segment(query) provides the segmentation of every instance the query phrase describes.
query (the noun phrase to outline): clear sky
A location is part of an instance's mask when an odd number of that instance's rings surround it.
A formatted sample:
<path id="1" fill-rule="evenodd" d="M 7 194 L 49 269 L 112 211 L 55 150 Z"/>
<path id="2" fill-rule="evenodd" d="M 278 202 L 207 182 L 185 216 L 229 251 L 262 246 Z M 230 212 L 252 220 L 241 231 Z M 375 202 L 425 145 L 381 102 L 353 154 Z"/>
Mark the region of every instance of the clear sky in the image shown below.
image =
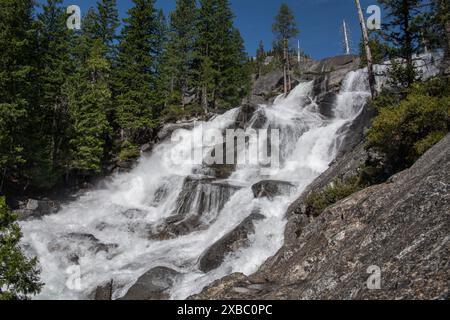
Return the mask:
<path id="1" fill-rule="evenodd" d="M 287 3 L 294 11 L 300 31 L 299 38 L 302 49 L 316 59 L 342 54 L 342 34 L 341 27 L 343 18 L 347 21 L 350 31 L 350 37 L 354 53 L 358 52 L 358 45 L 361 35 L 354 0 L 230 0 L 236 18 L 234 23 L 240 30 L 245 42 L 249 55 L 255 55 L 256 48 L 260 40 L 264 41 L 267 50 L 273 41 L 272 27 L 273 20 L 282 2 Z M 91 6 L 95 6 L 95 0 L 65 0 L 65 5 L 75 4 L 80 6 L 83 14 Z M 175 0 L 157 0 L 157 6 L 163 9 L 166 15 L 175 7 Z M 120 16 L 125 17 L 127 11 L 132 5 L 132 0 L 117 0 Z M 376 4 L 377 0 L 360 0 L 364 8 L 372 4 Z M 38 0 L 43 3 L 46 0 Z"/>

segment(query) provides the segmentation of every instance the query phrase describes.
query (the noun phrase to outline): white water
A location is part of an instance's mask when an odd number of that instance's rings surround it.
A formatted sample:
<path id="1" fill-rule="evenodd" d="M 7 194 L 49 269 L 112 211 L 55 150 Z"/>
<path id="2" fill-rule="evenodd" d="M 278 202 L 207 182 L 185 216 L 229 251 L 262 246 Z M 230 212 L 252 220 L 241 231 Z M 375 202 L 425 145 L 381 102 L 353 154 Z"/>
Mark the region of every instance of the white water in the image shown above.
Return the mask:
<path id="1" fill-rule="evenodd" d="M 61 210 L 58 214 L 23 223 L 24 245 L 29 253 L 38 257 L 42 268 L 42 281 L 46 284 L 37 299 L 83 299 L 99 285 L 114 279 L 114 299 L 124 295 L 137 278 L 153 267 L 166 266 L 182 273 L 182 277 L 171 291 L 172 299 L 182 299 L 199 292 L 213 281 L 234 272 L 254 273 L 265 260 L 276 253 L 283 244 L 285 222 L 284 215 L 289 204 L 319 175 L 328 168 L 329 164 L 335 157 L 344 135 L 340 130 L 360 113 L 368 95 L 365 72 L 358 71 L 348 73 L 334 109 L 335 118 L 329 120 L 320 114 L 312 96 L 312 83 L 302 83 L 293 90 L 288 97 L 278 97 L 273 106 L 261 106 L 260 112 L 264 113 L 267 119 L 266 127 L 281 129 L 281 143 L 282 165 L 269 177 L 260 175 L 261 168 L 240 166 L 228 181 L 245 187 L 233 194 L 221 211 L 209 213 L 208 228 L 175 239 L 163 241 L 149 240 L 147 236 L 148 229 L 173 213 L 177 208 L 177 199 L 182 189 L 185 177 L 197 172 L 200 167 L 193 163 L 175 164 L 172 157 L 183 158 L 194 146 L 181 142 L 173 144 L 168 142 L 158 145 L 150 157 L 143 157 L 136 168 L 131 173 L 118 175 L 101 190 L 92 190 Z M 206 274 L 198 270 L 198 259 L 206 249 L 242 222 L 255 208 L 259 208 L 266 219 L 256 223 L 256 232 L 251 237 L 251 246 L 230 254 L 219 268 Z M 281 196 L 273 200 L 263 199 L 254 199 L 251 189 L 252 183 L 267 179 L 290 181 L 297 186 L 295 194 Z M 233 124 L 238 112 L 237 108 L 202 125 L 204 129 L 224 129 Z M 81 290 L 71 290 L 66 285 L 69 276 L 65 270 L 74 264 L 74 256 L 78 257 L 77 263 L 81 269 Z M 96 250 L 89 238 L 80 234 L 94 235 L 102 244 L 115 244 L 106 252 Z M 182 133 L 197 139 L 200 126 Z M 165 191 L 162 201 L 157 195 Z"/>

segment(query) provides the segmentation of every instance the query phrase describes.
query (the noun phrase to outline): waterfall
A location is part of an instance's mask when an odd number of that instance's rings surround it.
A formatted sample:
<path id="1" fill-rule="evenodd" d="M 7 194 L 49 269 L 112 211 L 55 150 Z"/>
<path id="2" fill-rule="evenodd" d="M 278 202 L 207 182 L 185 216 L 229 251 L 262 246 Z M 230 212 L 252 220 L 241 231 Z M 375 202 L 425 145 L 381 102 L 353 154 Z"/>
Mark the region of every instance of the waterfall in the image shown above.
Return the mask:
<path id="1" fill-rule="evenodd" d="M 222 131 L 233 126 L 240 110 L 234 109 L 207 122 L 200 123 L 191 130 L 178 130 L 177 134 L 190 138 L 191 143 L 166 141 L 159 144 L 149 156 L 143 156 L 133 171 L 116 175 L 99 189 L 89 191 L 61 209 L 59 213 L 36 220 L 21 223 L 24 236 L 23 245 L 29 254 L 39 258 L 45 285 L 38 299 L 84 299 L 99 285 L 114 279 L 114 298 L 121 298 L 141 275 L 154 267 L 167 267 L 181 274 L 170 290 L 170 298 L 182 299 L 199 292 L 210 283 L 222 277 L 235 272 L 250 274 L 256 271 L 264 261 L 277 252 L 283 244 L 286 209 L 314 179 L 327 169 L 339 150 L 339 145 L 345 135 L 345 128 L 361 111 L 369 94 L 365 73 L 362 69 L 347 75 L 334 107 L 334 119 L 321 115 L 313 94 L 313 82 L 300 83 L 288 96 L 279 96 L 273 105 L 261 105 L 254 117 L 265 116 L 264 129 L 280 129 L 281 166 L 270 169 L 270 174 L 261 166 L 237 165 L 227 180 L 221 180 L 209 175 L 204 166 L 186 160 L 186 155 L 200 147 L 199 130 L 212 129 Z M 247 219 L 256 210 L 265 218 L 254 222 L 254 233 L 249 235 L 248 245 L 227 254 L 220 267 L 207 273 L 199 270 L 199 259 L 207 249 Z M 292 183 L 296 191 L 270 198 L 255 199 L 251 186 L 268 178 Z M 67 284 L 74 269 L 81 274 L 80 286 L 75 290 Z M 251 120 L 250 125 L 258 122 Z"/>

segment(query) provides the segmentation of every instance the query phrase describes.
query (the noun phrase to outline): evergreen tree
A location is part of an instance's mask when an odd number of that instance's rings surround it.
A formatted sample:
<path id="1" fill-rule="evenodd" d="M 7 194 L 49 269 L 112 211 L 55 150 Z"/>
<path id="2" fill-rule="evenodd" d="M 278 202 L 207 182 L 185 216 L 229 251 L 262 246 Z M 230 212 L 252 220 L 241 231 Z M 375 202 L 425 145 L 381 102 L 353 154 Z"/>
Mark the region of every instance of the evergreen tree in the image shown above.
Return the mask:
<path id="1" fill-rule="evenodd" d="M 110 58 L 114 58 L 116 51 L 117 29 L 119 26 L 119 22 L 117 6 L 117 0 L 99 0 L 97 4 L 97 8 L 98 12 L 96 24 L 97 28 L 97 36 L 102 42 L 108 50 L 107 55 Z"/>
<path id="2" fill-rule="evenodd" d="M 276 37 L 275 48 L 277 48 L 278 54 L 280 56 L 282 56 L 283 63 L 284 77 L 284 89 L 285 93 L 291 90 L 290 68 L 289 49 L 289 41 L 298 35 L 299 31 L 297 25 L 295 21 L 295 17 L 292 11 L 287 4 L 283 3 L 280 8 L 279 12 L 275 18 L 275 21 L 272 27 L 272 30 Z"/>
<path id="3" fill-rule="evenodd" d="M 102 161 L 105 155 L 105 142 L 111 130 L 107 118 L 107 113 L 111 106 L 111 92 L 109 88 L 107 76 L 109 73 L 110 66 L 108 61 L 105 57 L 105 47 L 99 38 L 94 41 L 88 57 L 73 76 L 67 89 L 69 97 L 70 115 L 72 127 L 70 146 L 70 168 L 84 171 L 95 172 L 99 172 L 102 167 Z M 83 35 L 79 41 L 83 41 Z"/>
<path id="4" fill-rule="evenodd" d="M 444 59 L 442 65 L 442 71 L 445 73 L 450 74 L 450 2 L 446 0 L 433 0 L 431 3 L 431 7 L 427 15 L 426 26 L 427 26 L 424 37 L 433 49 L 436 48 L 444 50 Z"/>
<path id="5" fill-rule="evenodd" d="M 299 32 L 295 19 L 295 17 L 292 11 L 287 4 L 283 3 L 280 7 L 279 11 L 275 19 L 272 29 L 276 37 L 276 39 L 281 45 L 279 46 L 283 47 L 286 46 L 289 41 L 297 36 Z"/>
<path id="6" fill-rule="evenodd" d="M 256 69 L 258 79 L 261 75 L 262 71 L 263 64 L 264 66 L 265 54 L 264 45 L 262 41 L 260 41 L 257 49 L 256 56 Z"/>
<path id="7" fill-rule="evenodd" d="M 58 177 L 58 171 L 65 160 L 64 158 L 68 150 L 66 149 L 68 120 L 68 106 L 67 97 L 62 90 L 68 76 L 71 72 L 73 65 L 71 64 L 69 48 L 71 44 L 71 32 L 66 26 L 66 15 L 61 0 L 48 0 L 46 4 L 42 6 L 42 12 L 38 16 L 38 30 L 40 71 L 39 75 L 41 115 L 39 130 L 43 141 L 37 147 L 36 153 L 40 154 L 41 164 L 36 169 L 40 172 L 36 174 L 40 185 L 52 186 Z"/>
<path id="8" fill-rule="evenodd" d="M 416 80 L 418 75 L 414 65 L 413 56 L 415 53 L 419 53 L 421 44 L 422 33 L 420 24 L 422 12 L 420 10 L 423 4 L 423 0 L 379 0 L 387 13 L 386 20 L 387 22 L 383 24 L 382 33 L 383 37 L 391 45 L 390 53 L 390 57 L 393 64 L 391 71 L 391 75 L 393 83 L 404 87 L 408 87 Z M 403 62 L 398 63 L 393 60 L 400 58 Z"/>
<path id="9" fill-rule="evenodd" d="M 121 130 L 121 139 L 123 143 L 123 155 L 138 155 L 136 144 L 146 141 L 149 134 L 156 124 L 156 118 L 158 98 L 155 93 L 157 85 L 156 73 L 158 60 L 157 55 L 161 50 L 161 29 L 159 12 L 154 8 L 155 0 L 133 0 L 134 6 L 128 11 L 129 17 L 124 20 L 119 49 L 115 85 L 117 103 L 116 120 Z"/>
<path id="10" fill-rule="evenodd" d="M 2 0 L 0 8 L 0 191 L 4 185 L 7 176 L 21 174 L 25 163 L 33 157 L 33 152 L 29 149 L 30 141 L 37 139 L 32 128 L 40 125 L 34 120 L 38 112 L 38 106 L 34 103 L 37 99 L 36 76 L 36 55 L 35 28 L 33 24 L 33 0 Z"/>
<path id="11" fill-rule="evenodd" d="M 169 75 L 168 79 L 169 103 L 179 105 L 184 109 L 186 97 L 190 96 L 194 87 L 195 71 L 194 67 L 195 55 L 195 45 L 198 35 L 197 23 L 198 19 L 198 10 L 196 6 L 196 0 L 177 0 L 175 11 L 171 13 L 170 17 L 169 38 L 167 48 L 167 59 L 165 62 L 167 66 L 165 72 Z"/>
<path id="12" fill-rule="evenodd" d="M 248 87 L 243 87 L 242 84 L 249 80 L 249 74 L 246 65 L 247 60 L 244 50 L 242 38 L 237 30 L 233 27 L 233 21 L 234 17 L 228 0 L 202 0 L 200 9 L 198 29 L 199 27 L 199 35 L 196 47 L 198 77 L 197 78 L 198 90 L 201 104 L 206 114 L 211 108 L 216 111 L 220 109 L 227 109 L 236 107 L 248 92 Z"/>
<path id="13" fill-rule="evenodd" d="M 16 217 L 8 208 L 3 197 L 0 197 L 0 300 L 23 300 L 28 299 L 30 295 L 34 295 L 40 292 L 42 285 L 39 281 L 39 272 L 36 259 L 28 259 L 22 252 L 19 245 L 22 236 L 20 228 L 16 221 Z"/>

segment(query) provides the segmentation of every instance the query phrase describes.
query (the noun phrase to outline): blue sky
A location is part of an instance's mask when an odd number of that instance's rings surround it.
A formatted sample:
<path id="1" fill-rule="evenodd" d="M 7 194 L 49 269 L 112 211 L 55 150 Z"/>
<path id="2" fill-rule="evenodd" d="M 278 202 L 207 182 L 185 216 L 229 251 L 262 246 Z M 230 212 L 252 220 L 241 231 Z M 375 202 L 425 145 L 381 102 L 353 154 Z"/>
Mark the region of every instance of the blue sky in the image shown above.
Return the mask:
<path id="1" fill-rule="evenodd" d="M 260 40 L 264 41 L 266 48 L 270 48 L 273 38 L 271 27 L 275 16 L 282 2 L 287 3 L 295 13 L 298 25 L 301 31 L 299 37 L 302 49 L 316 59 L 332 56 L 342 53 L 342 35 L 341 28 L 342 20 L 346 19 L 349 26 L 354 53 L 356 52 L 361 35 L 354 0 L 230 0 L 234 12 L 236 17 L 235 24 L 239 29 L 244 39 L 248 53 L 253 56 Z M 83 13 L 91 6 L 95 6 L 95 0 L 65 0 L 66 5 L 75 4 L 80 6 Z M 157 0 L 157 6 L 163 9 L 166 15 L 175 8 L 175 0 Z M 132 5 L 132 0 L 118 0 L 118 5 L 121 17 L 126 16 L 126 12 Z M 377 0 L 360 0 L 364 8 L 372 4 L 376 4 Z"/>

